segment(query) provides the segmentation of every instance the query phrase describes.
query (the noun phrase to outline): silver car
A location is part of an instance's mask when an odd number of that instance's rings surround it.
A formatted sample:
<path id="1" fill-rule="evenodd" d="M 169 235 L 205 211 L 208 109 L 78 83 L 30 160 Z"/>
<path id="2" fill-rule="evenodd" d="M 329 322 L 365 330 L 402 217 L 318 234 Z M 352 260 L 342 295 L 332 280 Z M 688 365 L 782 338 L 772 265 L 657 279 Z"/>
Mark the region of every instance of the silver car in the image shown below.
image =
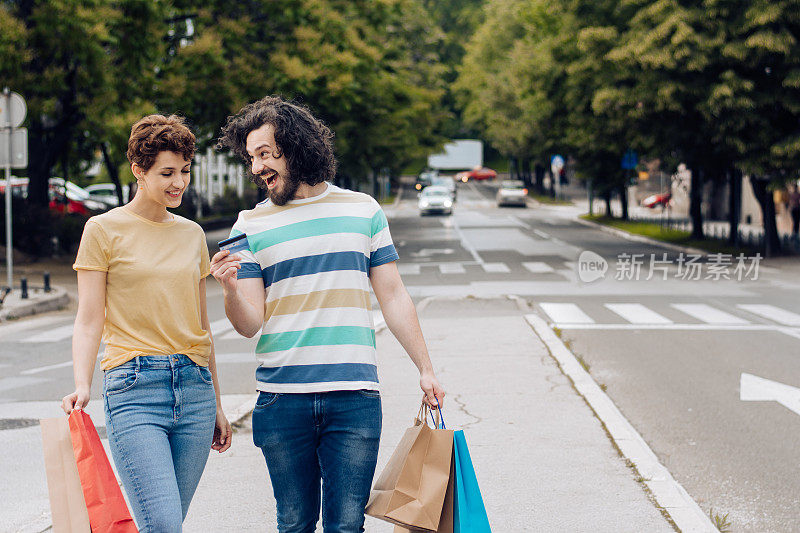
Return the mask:
<path id="1" fill-rule="evenodd" d="M 527 200 L 528 192 L 523 182 L 515 180 L 506 180 L 501 183 L 496 196 L 497 206 L 515 205 L 525 207 L 527 206 Z"/>
<path id="2" fill-rule="evenodd" d="M 418 206 L 420 210 L 421 215 L 436 213 L 446 214 L 448 215 L 452 214 L 452 209 L 453 203 L 450 190 L 442 186 L 428 186 L 422 190 L 419 196 Z"/>

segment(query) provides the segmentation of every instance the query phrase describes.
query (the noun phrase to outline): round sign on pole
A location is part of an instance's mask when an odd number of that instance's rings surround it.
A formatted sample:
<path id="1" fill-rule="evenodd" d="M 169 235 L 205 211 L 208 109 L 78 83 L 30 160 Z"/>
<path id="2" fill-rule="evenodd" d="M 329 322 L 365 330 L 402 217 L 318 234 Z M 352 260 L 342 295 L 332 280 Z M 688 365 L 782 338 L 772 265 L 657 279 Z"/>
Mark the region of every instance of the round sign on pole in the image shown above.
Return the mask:
<path id="1" fill-rule="evenodd" d="M 0 120 L 2 123 L 0 127 L 8 127 L 17 128 L 23 123 L 27 113 L 27 108 L 24 98 L 16 92 L 10 92 L 0 100 Z"/>

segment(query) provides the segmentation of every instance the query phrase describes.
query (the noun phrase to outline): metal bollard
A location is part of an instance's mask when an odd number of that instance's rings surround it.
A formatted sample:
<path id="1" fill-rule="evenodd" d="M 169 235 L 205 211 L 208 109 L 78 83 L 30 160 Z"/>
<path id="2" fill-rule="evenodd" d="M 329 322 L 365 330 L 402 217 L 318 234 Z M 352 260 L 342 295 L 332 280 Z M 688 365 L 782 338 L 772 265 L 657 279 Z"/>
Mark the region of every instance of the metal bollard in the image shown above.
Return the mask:
<path id="1" fill-rule="evenodd" d="M 48 272 L 44 272 L 43 277 L 44 292 L 49 293 L 52 289 L 51 290 L 50 279 L 50 273 Z"/>
<path id="2" fill-rule="evenodd" d="M 27 299 L 28 297 L 28 289 L 27 278 L 21 278 L 21 299 Z"/>

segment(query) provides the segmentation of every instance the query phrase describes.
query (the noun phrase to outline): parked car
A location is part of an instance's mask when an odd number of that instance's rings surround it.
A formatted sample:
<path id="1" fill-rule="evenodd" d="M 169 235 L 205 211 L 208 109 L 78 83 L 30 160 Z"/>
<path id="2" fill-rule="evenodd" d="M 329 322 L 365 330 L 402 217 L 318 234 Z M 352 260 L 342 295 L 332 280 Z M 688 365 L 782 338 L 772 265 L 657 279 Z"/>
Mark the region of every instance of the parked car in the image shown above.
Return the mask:
<path id="1" fill-rule="evenodd" d="M 527 206 L 528 191 L 525 187 L 523 181 L 513 180 L 503 180 L 496 194 L 497 205 L 500 206 L 515 205 L 525 207 Z"/>
<path id="2" fill-rule="evenodd" d="M 455 202 L 457 193 L 456 188 L 456 184 L 454 178 L 450 176 L 437 176 L 432 179 L 431 185 L 437 186 L 441 186 L 446 188 L 450 191 L 451 195 L 451 200 Z"/>
<path id="3" fill-rule="evenodd" d="M 423 189 L 419 195 L 418 205 L 421 215 L 431 214 L 433 213 L 452 214 L 452 206 L 453 204 L 450 191 L 445 187 L 432 185 Z"/>
<path id="4" fill-rule="evenodd" d="M 438 170 L 426 170 L 421 172 L 417 178 L 415 185 L 416 190 L 419 191 L 431 185 L 434 178 L 438 177 Z"/>
<path id="5" fill-rule="evenodd" d="M 91 199 L 90 194 L 84 189 L 71 182 L 56 177 L 49 180 L 48 194 L 49 198 L 49 208 L 53 211 L 60 213 L 75 213 L 88 216 L 107 210 L 108 206 L 101 202 Z M 29 181 L 28 177 L 22 178 L 11 178 L 12 195 L 27 198 Z M 1 180 L 0 185 L 0 193 L 4 193 L 5 187 L 5 180 Z"/>
<path id="6" fill-rule="evenodd" d="M 643 199 L 641 203 L 643 207 L 651 208 L 655 208 L 659 206 L 663 208 L 667 207 L 671 199 L 671 193 L 663 193 L 661 194 L 657 194 L 651 195 Z"/>
<path id="7" fill-rule="evenodd" d="M 480 180 L 495 179 L 497 176 L 497 172 L 487 167 L 475 167 L 474 169 L 456 174 L 456 179 L 466 183 L 469 179 L 475 180 Z"/>
<path id="8" fill-rule="evenodd" d="M 28 178 L 22 178 L 11 176 L 10 183 L 12 196 L 25 198 L 27 195 L 27 190 Z M 7 180 L 3 179 L 0 182 L 0 194 L 4 194 L 7 186 Z"/>
<path id="9" fill-rule="evenodd" d="M 85 189 L 90 195 L 92 199 L 106 204 L 110 207 L 116 207 L 120 204 L 116 192 L 116 186 L 112 183 L 101 183 L 87 186 Z M 128 187 L 122 187 L 123 199 L 123 203 L 127 203 L 129 201 L 128 196 Z"/>

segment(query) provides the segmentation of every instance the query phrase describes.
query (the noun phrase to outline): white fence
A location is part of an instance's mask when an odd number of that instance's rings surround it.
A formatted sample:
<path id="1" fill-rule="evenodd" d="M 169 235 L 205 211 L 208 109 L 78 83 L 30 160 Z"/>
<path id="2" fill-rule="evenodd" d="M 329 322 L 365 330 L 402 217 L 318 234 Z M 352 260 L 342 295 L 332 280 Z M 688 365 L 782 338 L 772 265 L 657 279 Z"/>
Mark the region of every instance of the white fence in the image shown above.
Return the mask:
<path id="1" fill-rule="evenodd" d="M 193 184 L 198 195 L 209 205 L 213 204 L 216 198 L 222 195 L 226 187 L 233 187 L 240 199 L 243 195 L 245 182 L 244 169 L 242 165 L 237 163 L 231 163 L 226 155 L 213 152 L 209 147 L 205 154 L 199 154 L 195 156 L 195 162 L 193 166 Z"/>

